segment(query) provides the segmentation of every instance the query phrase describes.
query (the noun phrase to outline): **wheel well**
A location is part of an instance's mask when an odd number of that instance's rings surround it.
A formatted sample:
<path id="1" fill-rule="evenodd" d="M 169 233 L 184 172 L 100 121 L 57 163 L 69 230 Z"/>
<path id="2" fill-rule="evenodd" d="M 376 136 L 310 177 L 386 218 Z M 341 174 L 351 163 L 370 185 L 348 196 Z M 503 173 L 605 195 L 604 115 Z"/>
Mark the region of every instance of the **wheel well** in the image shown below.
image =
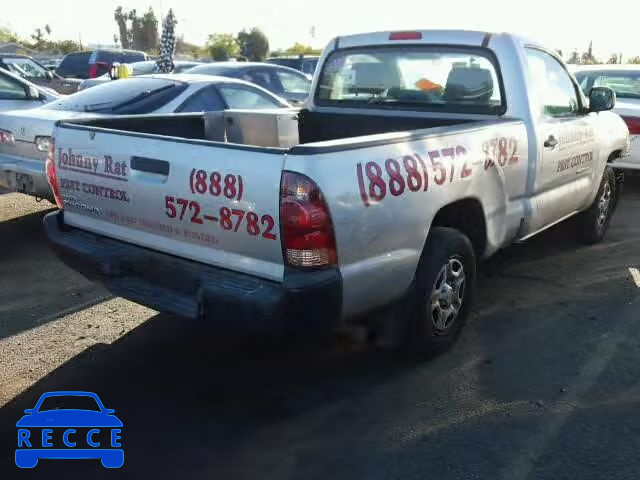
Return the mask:
<path id="1" fill-rule="evenodd" d="M 487 241 L 486 234 L 486 226 L 484 212 L 481 203 L 476 199 L 468 198 L 457 201 L 442 208 L 437 212 L 432 222 L 432 227 L 447 227 L 456 229 L 465 234 L 470 240 L 477 256 L 482 256 L 485 250 Z"/>
<path id="2" fill-rule="evenodd" d="M 617 150 L 613 152 L 612 152 L 609 157 L 608 156 L 607 162 L 610 163 L 620 157 L 621 157 L 622 153 L 622 150 Z"/>

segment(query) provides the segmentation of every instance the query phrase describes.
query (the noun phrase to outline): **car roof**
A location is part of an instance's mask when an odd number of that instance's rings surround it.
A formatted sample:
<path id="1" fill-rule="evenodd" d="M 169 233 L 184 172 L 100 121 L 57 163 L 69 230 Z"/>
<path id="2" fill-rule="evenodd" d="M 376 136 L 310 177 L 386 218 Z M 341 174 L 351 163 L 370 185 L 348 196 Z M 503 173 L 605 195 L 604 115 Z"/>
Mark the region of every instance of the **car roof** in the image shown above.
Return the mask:
<path id="1" fill-rule="evenodd" d="M 578 72 L 601 71 L 640 71 L 640 64 L 595 64 L 593 65 L 579 65 L 571 66 L 573 71 Z"/>
<path id="2" fill-rule="evenodd" d="M 32 59 L 32 57 L 26 55 L 9 53 L 0 53 L 0 58 L 25 58 Z"/>
<path id="3" fill-rule="evenodd" d="M 24 85 L 27 85 L 34 88 L 40 92 L 44 93 L 50 97 L 56 98 L 60 96 L 57 92 L 42 88 L 43 87 L 33 83 L 22 77 L 10 71 L 0 68 L 0 72 L 21 83 Z"/>
<path id="4" fill-rule="evenodd" d="M 94 398 L 100 398 L 96 394 L 92 392 L 82 391 L 55 391 L 53 392 L 48 392 L 41 395 L 40 399 L 42 399 L 53 396 L 88 396 Z"/>
<path id="5" fill-rule="evenodd" d="M 225 62 L 215 62 L 198 65 L 199 68 L 204 68 L 204 66 L 211 67 L 218 67 L 232 69 L 237 69 L 254 68 L 258 67 L 270 69 L 278 69 L 290 71 L 301 74 L 299 71 L 285 66 L 270 63 L 262 62 L 233 62 L 227 61 Z"/>
<path id="6" fill-rule="evenodd" d="M 253 83 L 241 79 L 230 77 L 201 74 L 189 73 L 154 73 L 152 74 L 148 74 L 131 77 L 131 79 L 142 78 L 156 78 L 176 81 L 190 84 L 203 83 L 230 83 L 246 85 L 263 89 Z"/>

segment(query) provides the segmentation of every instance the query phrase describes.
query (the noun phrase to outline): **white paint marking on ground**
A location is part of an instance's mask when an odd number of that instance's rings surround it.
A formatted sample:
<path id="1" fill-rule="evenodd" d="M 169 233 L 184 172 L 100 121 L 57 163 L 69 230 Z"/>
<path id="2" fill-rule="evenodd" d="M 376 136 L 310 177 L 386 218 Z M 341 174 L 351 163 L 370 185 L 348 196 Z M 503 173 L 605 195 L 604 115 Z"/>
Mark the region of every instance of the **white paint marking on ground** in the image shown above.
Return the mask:
<path id="1" fill-rule="evenodd" d="M 629 271 L 637 287 L 640 288 L 640 270 L 633 268 L 631 268 L 630 266 Z"/>

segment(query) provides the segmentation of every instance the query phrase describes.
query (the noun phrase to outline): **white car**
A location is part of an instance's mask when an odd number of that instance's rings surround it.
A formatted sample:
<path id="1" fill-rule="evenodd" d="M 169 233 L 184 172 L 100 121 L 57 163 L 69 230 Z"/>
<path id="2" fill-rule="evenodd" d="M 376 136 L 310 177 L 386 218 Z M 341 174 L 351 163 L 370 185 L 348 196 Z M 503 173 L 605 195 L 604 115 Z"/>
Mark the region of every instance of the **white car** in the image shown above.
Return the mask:
<path id="1" fill-rule="evenodd" d="M 0 69 L 0 111 L 29 109 L 38 107 L 59 98 L 58 94 L 50 89 L 38 86 L 4 69 Z"/>
<path id="2" fill-rule="evenodd" d="M 46 179 L 44 164 L 49 148 L 49 141 L 56 122 L 73 118 L 121 115 L 188 113 L 218 111 L 229 109 L 261 109 L 286 108 L 290 106 L 285 100 L 258 86 L 242 80 L 208 75 L 178 74 L 142 75 L 110 82 L 67 96 L 63 96 L 45 106 L 28 110 L 0 112 L 0 186 L 41 198 L 51 198 L 51 192 Z"/>
<path id="3" fill-rule="evenodd" d="M 630 155 L 615 161 L 612 165 L 619 168 L 626 169 L 640 170 L 640 65 L 594 65 L 575 67 L 574 74 L 586 96 L 593 87 L 609 87 L 615 91 L 617 100 L 613 111 L 621 116 L 627 125 L 630 135 Z"/>

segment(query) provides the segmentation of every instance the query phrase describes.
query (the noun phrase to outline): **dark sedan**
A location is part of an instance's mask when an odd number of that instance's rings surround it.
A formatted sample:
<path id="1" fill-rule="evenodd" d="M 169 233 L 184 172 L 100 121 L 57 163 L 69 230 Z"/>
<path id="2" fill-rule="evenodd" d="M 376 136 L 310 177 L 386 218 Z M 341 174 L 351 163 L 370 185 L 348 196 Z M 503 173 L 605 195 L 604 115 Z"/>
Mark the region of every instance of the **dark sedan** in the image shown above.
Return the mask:
<path id="1" fill-rule="evenodd" d="M 189 69 L 185 73 L 212 75 L 242 79 L 253 83 L 281 97 L 294 104 L 301 104 L 310 93 L 311 83 L 309 76 L 291 68 L 265 63 L 239 62 L 217 62 L 209 64 L 205 64 Z"/>

